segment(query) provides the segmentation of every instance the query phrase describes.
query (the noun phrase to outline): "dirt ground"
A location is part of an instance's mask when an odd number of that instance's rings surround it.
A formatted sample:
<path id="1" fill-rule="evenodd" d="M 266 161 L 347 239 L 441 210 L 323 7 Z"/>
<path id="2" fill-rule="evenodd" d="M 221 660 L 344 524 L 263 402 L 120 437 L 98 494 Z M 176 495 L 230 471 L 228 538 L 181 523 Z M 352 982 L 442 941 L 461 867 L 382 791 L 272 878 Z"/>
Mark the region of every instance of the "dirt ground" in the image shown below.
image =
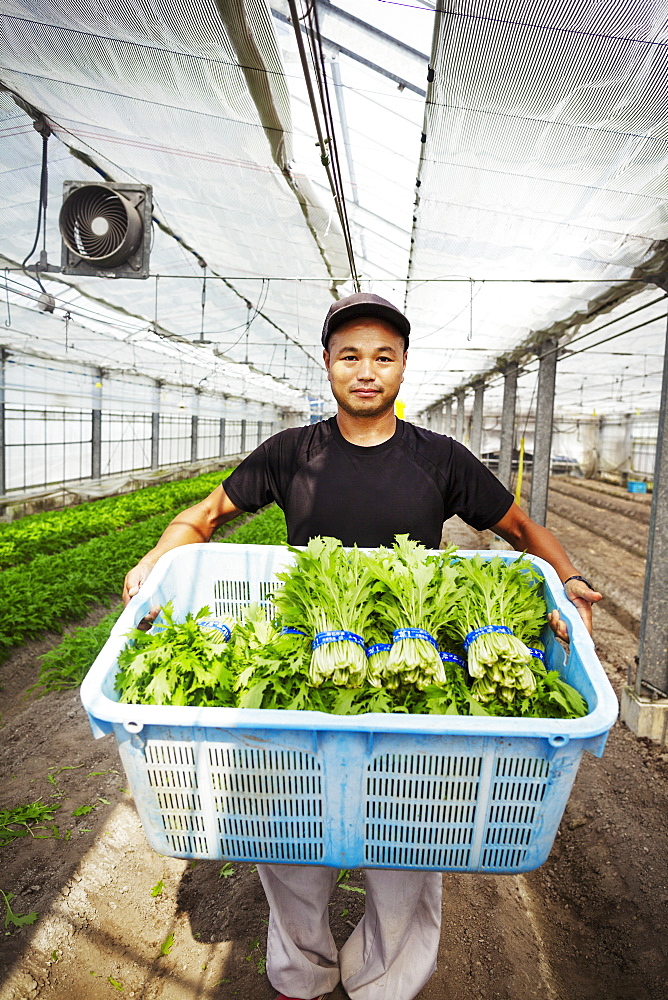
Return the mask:
<path id="1" fill-rule="evenodd" d="M 38 913 L 34 925 L 7 929 L 0 946 L 0 1000 L 101 1000 L 119 995 L 147 1000 L 272 1000 L 274 993 L 263 970 L 268 910 L 253 864 L 184 861 L 161 857 L 148 848 L 129 794 L 113 737 L 93 740 L 77 691 L 24 697 L 37 675 L 38 657 L 58 639 L 50 636 L 19 649 L 1 666 L 0 809 L 39 800 L 58 808 L 45 840 L 26 836 L 1 849 L 0 889 L 16 896 L 10 901 L 15 914 Z M 438 971 L 418 997 L 429 1000 L 668 1000 L 668 748 L 639 739 L 618 721 L 601 760 L 585 753 L 550 858 L 539 870 L 520 876 L 444 874 L 443 928 Z M 571 492 L 562 480 L 552 495 L 550 519 L 579 565 L 608 596 L 596 612 L 595 635 L 599 657 L 618 693 L 634 661 L 643 565 L 637 542 L 647 525 L 635 500 L 575 483 Z M 333 932 L 341 944 L 364 911 L 363 872 L 351 872 L 334 891 L 330 907 Z M 492 537 L 453 523 L 446 526 L 446 535 L 463 547 L 488 547 Z M 592 533 L 597 517 L 610 538 Z M 107 611 L 102 608 L 88 616 L 90 624 Z M 345 998 L 339 987 L 331 1000 Z"/>

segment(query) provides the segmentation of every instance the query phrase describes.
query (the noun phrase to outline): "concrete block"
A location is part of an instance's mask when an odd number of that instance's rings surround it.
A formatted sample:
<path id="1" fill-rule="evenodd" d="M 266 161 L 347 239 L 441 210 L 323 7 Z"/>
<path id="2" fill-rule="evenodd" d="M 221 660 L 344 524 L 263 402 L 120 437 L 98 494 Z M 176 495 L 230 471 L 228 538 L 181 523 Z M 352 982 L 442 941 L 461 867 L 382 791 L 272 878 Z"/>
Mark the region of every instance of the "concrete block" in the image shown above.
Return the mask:
<path id="1" fill-rule="evenodd" d="M 654 699 L 638 695 L 634 688 L 627 686 L 622 689 L 620 718 L 637 736 L 649 738 L 663 745 L 668 744 L 668 699 Z"/>

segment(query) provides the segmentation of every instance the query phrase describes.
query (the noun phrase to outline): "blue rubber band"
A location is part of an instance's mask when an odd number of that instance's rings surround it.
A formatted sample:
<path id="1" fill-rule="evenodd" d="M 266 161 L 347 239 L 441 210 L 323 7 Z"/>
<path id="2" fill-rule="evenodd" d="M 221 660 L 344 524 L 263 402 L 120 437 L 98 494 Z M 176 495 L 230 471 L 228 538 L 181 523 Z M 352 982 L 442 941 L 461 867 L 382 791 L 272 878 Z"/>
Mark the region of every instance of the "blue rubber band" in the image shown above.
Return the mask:
<path id="1" fill-rule="evenodd" d="M 474 630 L 465 637 L 463 644 L 464 650 L 467 651 L 472 642 L 481 635 L 489 633 L 500 633 L 512 635 L 512 630 L 506 626 L 488 625 Z"/>
<path id="2" fill-rule="evenodd" d="M 351 641 L 362 647 L 365 647 L 364 639 L 360 636 L 352 632 L 341 630 L 333 630 L 317 633 L 312 642 L 312 649 L 315 650 L 320 646 L 332 642 L 346 640 Z"/>
<path id="3" fill-rule="evenodd" d="M 462 658 L 454 654 L 447 652 L 440 652 L 440 657 L 442 661 L 447 662 L 452 662 L 457 664 L 462 667 L 466 667 L 466 661 Z"/>
<path id="4" fill-rule="evenodd" d="M 306 633 L 298 629 L 291 627 L 283 627 L 280 634 L 291 634 L 298 635 L 303 637 L 307 637 Z"/>
<path id="5" fill-rule="evenodd" d="M 438 644 L 434 637 L 427 631 L 419 628 L 402 628 L 394 631 L 393 634 L 393 642 L 409 638 L 421 638 L 432 644 L 438 650 Z"/>
<path id="6" fill-rule="evenodd" d="M 366 654 L 369 658 L 374 655 L 380 652 L 391 651 L 391 644 L 385 643 L 377 643 L 370 646 L 366 649 Z"/>
<path id="7" fill-rule="evenodd" d="M 229 641 L 231 637 L 231 629 L 225 624 L 216 620 L 205 619 L 198 622 L 199 627 L 217 630 L 223 635 L 224 641 Z"/>
<path id="8" fill-rule="evenodd" d="M 544 662 L 545 655 L 544 651 L 536 649 L 531 647 L 527 647 L 532 656 L 533 657 L 538 659 Z"/>

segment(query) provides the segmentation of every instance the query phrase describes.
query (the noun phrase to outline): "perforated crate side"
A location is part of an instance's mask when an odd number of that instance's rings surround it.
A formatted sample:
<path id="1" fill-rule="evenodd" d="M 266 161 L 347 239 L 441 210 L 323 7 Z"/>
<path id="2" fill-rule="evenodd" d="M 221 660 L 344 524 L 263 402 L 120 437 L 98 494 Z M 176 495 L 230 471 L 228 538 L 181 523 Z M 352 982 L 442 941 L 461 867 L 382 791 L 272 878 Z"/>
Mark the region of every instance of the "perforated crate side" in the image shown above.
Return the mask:
<path id="1" fill-rule="evenodd" d="M 366 768 L 364 866 L 511 873 L 529 870 L 543 863 L 549 853 L 583 752 L 577 747 L 553 748 L 546 739 L 445 738 L 439 742 L 417 737 L 393 738 L 391 751 L 373 754 Z M 376 739 L 376 751 L 382 747 L 383 738 Z"/>
<path id="2" fill-rule="evenodd" d="M 180 729 L 175 735 L 165 727 L 149 727 L 140 734 L 130 735 L 121 728 L 116 732 L 121 757 L 147 839 L 155 850 L 168 856 L 249 861 L 318 863 L 323 857 L 323 800 L 321 766 L 313 752 L 301 746 L 250 746 L 248 734 L 221 731 Z"/>

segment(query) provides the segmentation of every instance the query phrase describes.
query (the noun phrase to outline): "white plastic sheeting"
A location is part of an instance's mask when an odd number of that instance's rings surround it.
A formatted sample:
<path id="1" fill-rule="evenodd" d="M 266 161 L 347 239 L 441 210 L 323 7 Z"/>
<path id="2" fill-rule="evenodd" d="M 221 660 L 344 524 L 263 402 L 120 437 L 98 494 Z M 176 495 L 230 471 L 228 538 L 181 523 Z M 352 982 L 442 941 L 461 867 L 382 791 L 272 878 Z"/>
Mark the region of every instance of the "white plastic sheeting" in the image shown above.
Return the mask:
<path id="1" fill-rule="evenodd" d="M 636 280 L 665 269 L 668 108 L 665 101 L 668 1 L 631 4 L 617 0 L 596 3 L 460 0 L 437 13 L 426 3 L 394 4 L 360 0 L 340 5 L 318 4 L 356 263 L 363 285 L 406 305 L 414 329 L 404 392 L 409 414 L 421 413 L 479 375 L 490 376 L 485 404 L 498 409 L 502 381 L 491 375 L 499 359 L 526 358 L 545 330 L 556 329 L 562 345 L 660 294 Z M 1 83 L 51 121 L 47 247 L 52 263 L 60 260 L 56 213 L 63 179 L 97 180 L 100 175 L 69 151 L 82 152 L 112 179 L 153 184 L 157 221 L 148 282 L 73 278 L 81 295 L 43 276 L 57 300 L 60 331 L 67 305 L 93 306 L 92 296 L 120 308 L 125 333 L 113 365 L 141 370 L 140 345 L 145 344 L 151 376 L 174 355 L 197 351 L 211 370 L 218 354 L 256 369 L 251 396 L 303 410 L 305 393 L 327 395 L 320 365 L 319 329 L 332 296 L 351 289 L 343 241 L 322 165 L 286 3 L 276 3 L 274 12 L 261 0 L 164 4 L 145 0 L 6 0 Z M 665 331 L 665 301 L 640 314 L 652 323 L 598 349 L 598 356 L 573 353 L 559 361 L 557 406 L 573 412 L 635 407 L 636 393 L 654 407 Z M 0 250 L 15 267 L 34 241 L 41 142 L 29 118 L 7 94 L 1 95 L 2 175 Z M 619 286 L 625 300 L 583 325 L 591 304 Z M 536 383 L 531 363 L 519 383 L 522 405 L 529 407 Z M 164 336 L 214 341 L 211 346 L 170 345 Z M 202 261 L 207 263 L 207 305 L 201 317 Z M 233 377 L 231 366 L 220 370 L 221 385 Z M 577 347 L 598 343 L 596 332 Z"/>

